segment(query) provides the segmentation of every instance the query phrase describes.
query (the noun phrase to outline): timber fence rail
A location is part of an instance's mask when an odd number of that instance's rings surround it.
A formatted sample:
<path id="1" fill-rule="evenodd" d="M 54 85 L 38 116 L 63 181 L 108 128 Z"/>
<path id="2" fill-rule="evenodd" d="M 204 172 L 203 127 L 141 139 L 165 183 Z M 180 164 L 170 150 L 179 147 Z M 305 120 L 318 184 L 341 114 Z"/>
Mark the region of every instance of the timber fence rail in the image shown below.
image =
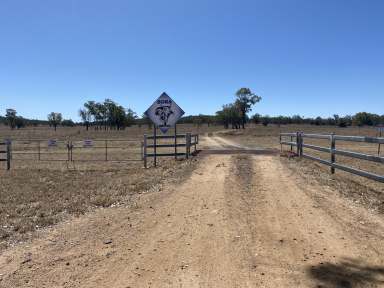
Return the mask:
<path id="1" fill-rule="evenodd" d="M 10 141 L 6 141 L 4 142 L 0 142 L 0 162 L 6 162 L 6 166 L 7 170 L 10 170 L 11 166 L 11 143 Z"/>
<path id="2" fill-rule="evenodd" d="M 384 175 L 380 175 L 348 166 L 340 164 L 336 162 L 336 155 L 348 157 L 356 159 L 369 161 L 375 163 L 384 164 L 384 158 L 380 154 L 374 155 L 356 152 L 336 148 L 337 141 L 343 141 L 365 143 L 378 144 L 379 146 L 384 143 L 384 137 L 347 136 L 331 134 L 308 134 L 301 132 L 296 132 L 294 133 L 280 133 L 280 143 L 282 151 L 283 145 L 290 146 L 290 150 L 296 154 L 297 156 L 316 161 L 325 165 L 330 166 L 330 170 L 332 174 L 335 173 L 335 169 L 337 169 L 374 180 L 380 182 L 384 183 Z M 305 139 L 314 139 L 329 140 L 329 145 L 328 147 L 303 143 Z M 306 154 L 304 148 L 321 152 L 329 153 L 329 159 L 327 160 L 321 158 Z"/>
<path id="3" fill-rule="evenodd" d="M 156 161 L 157 157 L 174 157 L 176 160 L 179 156 L 188 159 L 191 155 L 197 151 L 197 146 L 199 142 L 199 134 L 184 133 L 186 134 L 166 135 L 149 135 L 145 134 L 144 139 L 142 143 L 142 149 L 143 153 L 142 156 L 144 163 L 144 167 L 147 168 L 148 164 L 148 158 L 154 158 L 154 166 L 156 166 Z M 173 148 L 172 151 L 160 152 L 158 150 L 162 148 Z M 191 147 L 193 148 L 193 152 L 191 152 Z M 181 150 L 177 148 L 185 148 Z"/>

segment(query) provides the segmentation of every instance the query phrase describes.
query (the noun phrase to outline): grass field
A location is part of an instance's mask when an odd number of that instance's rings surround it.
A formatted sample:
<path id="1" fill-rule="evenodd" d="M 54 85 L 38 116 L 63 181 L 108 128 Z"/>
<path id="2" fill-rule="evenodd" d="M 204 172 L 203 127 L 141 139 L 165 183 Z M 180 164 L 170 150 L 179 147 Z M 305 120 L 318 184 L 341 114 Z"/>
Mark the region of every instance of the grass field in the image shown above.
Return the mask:
<path id="1" fill-rule="evenodd" d="M 98 207 L 106 207 L 130 203 L 133 196 L 151 189 L 163 181 L 174 179 L 182 179 L 192 170 L 194 161 L 173 161 L 173 159 L 161 159 L 160 168 L 145 170 L 140 159 L 140 145 L 143 135 L 154 133 L 147 127 L 138 127 L 134 126 L 122 131 L 86 130 L 82 127 L 52 129 L 47 127 L 38 127 L 11 131 L 6 127 L 0 127 L 0 139 L 10 138 L 14 140 L 13 150 L 15 153 L 11 171 L 5 171 L 4 166 L 0 171 L 0 246 L 4 247 L 10 243 L 31 237 L 34 230 L 52 225 L 72 215 L 82 214 Z M 282 126 L 251 126 L 244 130 L 225 130 L 220 126 L 208 126 L 178 125 L 178 133 L 191 132 L 207 136 L 215 133 L 249 147 L 279 148 L 279 133 L 301 131 L 312 133 L 332 133 L 350 135 L 376 136 L 376 130 L 369 128 L 339 128 L 335 127 L 290 125 Z M 298 173 L 314 175 L 326 185 L 337 186 L 347 194 L 356 195 L 369 205 L 377 203 L 376 207 L 382 207 L 376 201 L 384 201 L 380 195 L 384 195 L 384 185 L 379 183 L 339 171 L 333 176 L 329 174 L 329 168 L 308 160 L 295 159 L 291 160 L 283 159 L 289 167 Z M 382 165 L 340 157 L 336 157 L 341 163 L 381 174 L 384 170 Z M 43 154 L 46 160 L 67 160 L 66 144 L 68 140 L 78 147 L 73 156 L 75 160 L 101 160 L 99 161 L 77 161 L 69 163 L 65 161 L 37 161 L 37 152 L 39 140 L 41 152 L 53 154 Z M 348 142 L 337 144 L 344 149 L 372 154 L 377 154 L 377 145 Z M 109 161 L 103 161 L 105 156 L 104 143 L 105 139 L 112 140 L 124 139 L 126 141 L 116 141 L 108 152 Z M 84 139 L 103 139 L 93 143 L 97 148 L 85 149 L 81 148 Z M 59 144 L 57 148 L 47 148 L 47 139 L 57 139 Z M 309 141 L 313 143 L 328 146 L 326 141 Z M 137 161 L 117 161 L 123 159 L 134 159 Z M 324 160 L 330 156 L 323 153 Z M 16 154 L 21 151 L 27 154 Z"/>
<path id="2" fill-rule="evenodd" d="M 334 133 L 340 135 L 365 136 L 377 137 L 377 130 L 370 127 L 354 127 L 342 128 L 331 126 L 291 125 L 282 125 L 281 127 L 275 126 L 261 126 L 251 127 L 245 130 L 231 130 L 219 132 L 220 135 L 229 139 L 240 143 L 251 148 L 257 148 L 257 147 L 281 149 L 279 142 L 279 132 L 295 132 L 299 131 L 307 133 L 326 134 Z M 334 176 L 329 173 L 330 168 L 322 164 L 310 160 L 294 158 L 290 160 L 303 171 L 310 174 L 314 174 L 327 185 L 339 185 L 338 179 L 351 184 L 349 188 L 346 187 L 342 188 L 350 193 L 361 193 L 361 195 L 384 194 L 384 184 L 338 170 Z M 375 173 L 380 175 L 384 175 L 384 165 L 380 164 L 337 155 L 336 162 L 342 164 Z M 336 148 L 368 154 L 374 155 L 378 155 L 378 145 L 366 143 L 337 141 Z M 305 153 L 330 161 L 330 154 L 304 148 Z M 327 147 L 331 147 L 328 140 L 308 139 L 306 138 L 304 143 Z M 384 157 L 384 145 L 382 145 L 380 155 Z M 290 146 L 282 146 L 283 150 L 290 150 Z"/>

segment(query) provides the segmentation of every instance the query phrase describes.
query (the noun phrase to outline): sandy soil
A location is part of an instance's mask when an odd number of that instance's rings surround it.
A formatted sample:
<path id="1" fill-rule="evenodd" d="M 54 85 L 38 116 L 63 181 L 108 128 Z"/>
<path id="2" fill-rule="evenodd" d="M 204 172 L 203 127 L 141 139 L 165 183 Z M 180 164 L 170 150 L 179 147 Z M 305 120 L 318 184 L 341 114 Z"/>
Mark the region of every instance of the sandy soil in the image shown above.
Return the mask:
<path id="1" fill-rule="evenodd" d="M 32 242 L 8 249 L 0 257 L 0 287 L 236 287 L 384 287 L 384 218 L 342 197 L 330 187 L 314 184 L 309 185 L 306 179 L 290 172 L 276 155 L 242 155 L 210 155 L 203 157 L 194 173 L 183 184 L 165 186 L 159 191 L 142 195 L 130 208 L 113 208 L 103 209 L 66 223 L 61 224 L 48 231 L 42 231 L 40 237 Z M 202 142 L 202 147 L 227 148 L 233 144 L 224 141 L 218 137 L 208 137 Z"/>

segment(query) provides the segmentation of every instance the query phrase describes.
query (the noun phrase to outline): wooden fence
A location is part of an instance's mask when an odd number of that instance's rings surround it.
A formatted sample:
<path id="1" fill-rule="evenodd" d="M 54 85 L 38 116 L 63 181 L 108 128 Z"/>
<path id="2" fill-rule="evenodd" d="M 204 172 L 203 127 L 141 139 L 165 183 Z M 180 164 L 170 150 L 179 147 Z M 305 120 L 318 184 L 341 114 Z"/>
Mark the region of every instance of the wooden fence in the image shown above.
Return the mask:
<path id="1" fill-rule="evenodd" d="M 0 162 L 6 162 L 6 166 L 7 170 L 10 170 L 11 166 L 11 142 L 9 141 L 5 141 L 7 142 L 0 142 L 0 156 L 1 154 Z M 5 155 L 5 157 L 4 157 L 1 155 Z"/>
<path id="2" fill-rule="evenodd" d="M 199 135 L 197 134 L 185 133 L 187 134 L 165 135 L 149 135 L 145 134 L 143 144 L 143 153 L 144 167 L 147 168 L 148 164 L 148 158 L 153 158 L 154 162 L 153 161 L 155 168 L 157 164 L 157 157 L 173 157 L 176 159 L 180 156 L 184 157 L 188 159 L 193 152 L 194 154 L 197 150 L 197 145 L 199 142 Z M 173 148 L 172 152 L 168 151 L 166 152 L 159 152 L 159 148 Z M 185 148 L 181 153 L 178 149 L 180 147 Z M 191 147 L 195 150 L 191 153 Z M 181 142 L 177 141 L 181 138 Z M 151 149 L 151 153 L 147 151 Z"/>
<path id="3" fill-rule="evenodd" d="M 337 169 L 374 180 L 384 183 L 384 175 L 379 175 L 366 171 L 340 164 L 336 162 L 336 155 L 339 155 L 377 163 L 384 164 L 384 157 L 380 157 L 380 152 L 376 155 L 372 155 L 339 149 L 336 149 L 336 141 L 344 141 L 366 143 L 372 143 L 380 145 L 384 143 L 384 138 L 380 137 L 347 136 L 331 134 L 308 134 L 300 132 L 294 133 L 280 133 L 280 142 L 281 146 L 286 145 L 290 146 L 291 151 L 294 152 L 294 146 L 296 151 L 295 152 L 297 156 L 305 158 L 319 162 L 330 167 L 332 174 L 335 173 L 335 169 Z M 304 148 L 322 152 L 329 153 L 329 160 L 327 160 L 309 155 L 305 153 Z M 329 147 L 313 145 L 304 143 L 304 140 L 309 138 L 312 139 L 320 139 L 329 141 Z"/>

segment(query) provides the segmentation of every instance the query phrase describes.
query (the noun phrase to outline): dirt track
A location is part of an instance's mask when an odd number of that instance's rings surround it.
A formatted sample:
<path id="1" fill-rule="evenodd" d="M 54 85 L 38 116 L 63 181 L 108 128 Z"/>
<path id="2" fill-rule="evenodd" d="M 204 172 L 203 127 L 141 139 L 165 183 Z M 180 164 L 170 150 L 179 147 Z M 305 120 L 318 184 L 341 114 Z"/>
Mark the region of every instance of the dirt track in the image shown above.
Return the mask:
<path id="1" fill-rule="evenodd" d="M 290 173 L 277 156 L 247 155 L 211 155 L 203 158 L 190 178 L 178 187 L 169 186 L 156 193 L 151 193 L 140 198 L 135 209 L 119 208 L 104 209 L 56 227 L 31 243 L 12 248 L 0 255 L 0 287 L 217 287 L 384 287 L 384 218 L 353 204 L 328 187 L 307 184 L 306 180 Z M 233 145 L 226 140 L 214 137 L 205 141 L 205 146 L 218 148 Z"/>

